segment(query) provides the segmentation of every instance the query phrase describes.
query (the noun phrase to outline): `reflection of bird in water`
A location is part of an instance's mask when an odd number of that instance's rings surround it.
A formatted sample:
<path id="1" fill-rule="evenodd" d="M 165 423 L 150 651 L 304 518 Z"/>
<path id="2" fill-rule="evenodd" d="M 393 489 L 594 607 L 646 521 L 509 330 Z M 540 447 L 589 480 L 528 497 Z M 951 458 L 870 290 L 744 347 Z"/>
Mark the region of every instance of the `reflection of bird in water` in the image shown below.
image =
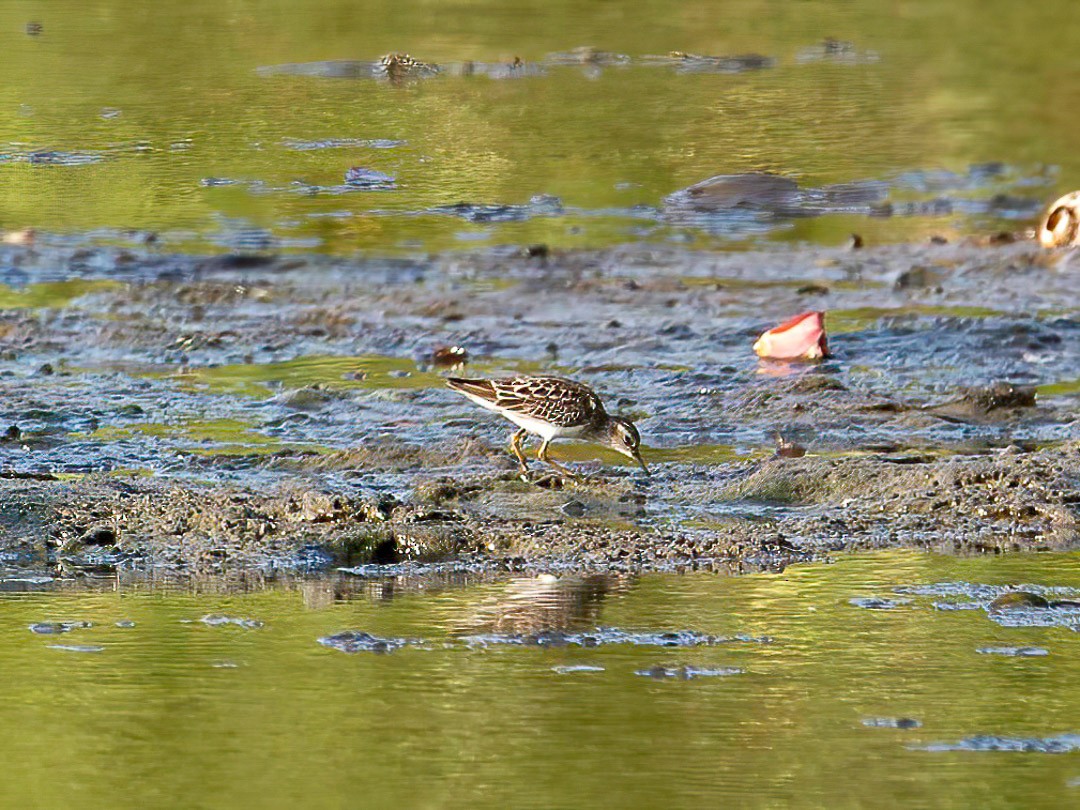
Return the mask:
<path id="1" fill-rule="evenodd" d="M 591 628 L 597 625 L 604 599 L 607 595 L 625 593 L 630 589 L 632 582 L 628 577 L 604 574 L 584 575 L 521 577 L 511 579 L 497 596 L 478 606 L 457 625 L 456 631 L 460 633 L 492 632 L 527 635 L 548 631 Z"/>

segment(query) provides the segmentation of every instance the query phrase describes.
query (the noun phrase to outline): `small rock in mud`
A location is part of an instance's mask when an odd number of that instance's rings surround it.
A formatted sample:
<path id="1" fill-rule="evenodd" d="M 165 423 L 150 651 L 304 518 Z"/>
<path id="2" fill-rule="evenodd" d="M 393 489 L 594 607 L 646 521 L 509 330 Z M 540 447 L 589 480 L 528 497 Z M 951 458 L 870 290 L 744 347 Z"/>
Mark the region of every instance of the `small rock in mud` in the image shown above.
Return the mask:
<path id="1" fill-rule="evenodd" d="M 560 511 L 564 514 L 570 517 L 577 518 L 583 517 L 587 510 L 585 505 L 580 501 L 575 499 L 566 502 L 560 507 Z"/>
<path id="2" fill-rule="evenodd" d="M 777 445 L 775 455 L 781 458 L 800 458 L 806 455 L 806 448 L 791 440 L 786 439 L 782 436 L 778 434 L 776 438 Z"/>
<path id="3" fill-rule="evenodd" d="M 1048 609 L 1051 605 L 1050 601 L 1037 594 L 1020 591 L 1016 591 L 1001 595 L 993 600 L 989 605 L 988 610 L 993 611 L 1042 609 Z"/>
<path id="4" fill-rule="evenodd" d="M 92 627 L 92 623 L 83 621 L 67 621 L 65 622 L 43 622 L 32 624 L 28 628 L 32 633 L 39 634 L 60 634 L 69 632 L 78 629 L 84 629 Z"/>
<path id="5" fill-rule="evenodd" d="M 925 288 L 932 288 L 937 291 L 941 291 L 941 284 L 944 279 L 944 274 L 940 269 L 919 265 L 902 272 L 896 279 L 894 283 L 894 290 L 905 290 Z"/>
<path id="6" fill-rule="evenodd" d="M 871 717 L 862 719 L 862 725 L 867 727 L 884 728 L 892 728 L 904 730 L 920 728 L 922 725 L 921 721 L 914 718 L 902 717 L 897 718 L 883 717 Z"/>
<path id="7" fill-rule="evenodd" d="M 565 674 L 582 673 L 602 672 L 606 669 L 600 666 L 586 665 L 563 665 L 551 667 L 553 671 L 561 675 Z"/>
<path id="8" fill-rule="evenodd" d="M 1017 409 L 1035 407 L 1036 403 L 1037 391 L 1035 386 L 1015 384 L 1003 381 L 998 381 L 989 386 L 961 388 L 959 397 L 939 405 L 927 406 L 927 411 L 945 420 L 965 421 L 970 420 L 980 421 L 1001 416 L 1007 416 Z"/>
<path id="9" fill-rule="evenodd" d="M 116 627 L 124 629 L 128 629 L 136 627 L 136 622 L 132 620 L 120 620 L 114 623 Z"/>
<path id="10" fill-rule="evenodd" d="M 222 614 L 210 614 L 203 617 L 200 621 L 207 626 L 214 627 L 226 626 L 230 625 L 248 629 L 255 629 L 263 627 L 264 623 L 258 620 L 249 618 L 233 617 Z"/>
<path id="11" fill-rule="evenodd" d="M 984 735 L 972 737 L 950 743 L 933 743 L 923 746 L 916 746 L 911 749 L 931 752 L 988 751 L 1034 753 L 1066 753 L 1080 749 L 1080 734 L 1067 733 L 1045 738 L 1012 738 Z"/>
<path id="12" fill-rule="evenodd" d="M 743 674 L 745 670 L 735 667 L 711 668 L 704 668 L 686 665 L 673 667 L 666 667 L 658 665 L 642 670 L 637 670 L 634 674 L 659 680 L 666 679 L 689 680 L 701 677 L 721 677 L 739 674 Z"/>
<path id="13" fill-rule="evenodd" d="M 287 407 L 303 411 L 316 411 L 322 409 L 334 399 L 334 395 L 330 392 L 317 387 L 311 386 L 290 391 L 281 395 L 277 400 Z"/>
<path id="14" fill-rule="evenodd" d="M 1043 657 L 1049 655 L 1049 651 L 1044 648 L 1030 647 L 982 647 L 975 651 L 980 654 L 1005 656 L 1010 657 Z"/>
<path id="15" fill-rule="evenodd" d="M 93 645 L 63 645 L 58 644 L 54 645 L 48 645 L 49 649 L 54 649 L 72 652 L 85 653 L 97 653 L 102 652 L 105 648 L 101 646 Z"/>
<path id="16" fill-rule="evenodd" d="M 117 540 L 116 534 L 114 530 L 108 527 L 95 527 L 88 530 L 78 541 L 81 545 L 100 546 L 111 546 L 116 544 Z"/>
<path id="17" fill-rule="evenodd" d="M 890 610 L 910 602 L 908 599 L 892 599 L 873 597 L 867 597 L 865 598 L 853 598 L 849 600 L 849 604 L 865 609 L 872 610 Z"/>
<path id="18" fill-rule="evenodd" d="M 415 640 L 400 638 L 381 638 L 365 632 L 349 630 L 337 633 L 333 635 L 319 638 L 317 643 L 347 653 L 368 652 L 381 653 L 389 653 L 408 645 L 421 643 Z"/>

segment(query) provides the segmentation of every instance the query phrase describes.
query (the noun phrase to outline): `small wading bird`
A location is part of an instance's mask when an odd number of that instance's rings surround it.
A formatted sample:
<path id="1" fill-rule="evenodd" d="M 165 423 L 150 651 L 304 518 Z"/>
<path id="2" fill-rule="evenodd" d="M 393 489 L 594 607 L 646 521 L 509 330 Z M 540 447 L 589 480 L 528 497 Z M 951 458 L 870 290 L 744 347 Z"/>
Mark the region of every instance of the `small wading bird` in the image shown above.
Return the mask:
<path id="1" fill-rule="evenodd" d="M 599 397 L 586 385 L 558 377 L 522 377 L 496 379 L 475 379 L 447 378 L 448 386 L 485 408 L 503 416 L 521 428 L 511 436 L 510 446 L 519 463 L 521 477 L 528 476 L 528 465 L 522 450 L 522 442 L 530 432 L 543 439 L 536 457 L 566 476 L 578 478 L 577 474 L 549 458 L 548 449 L 551 441 L 558 438 L 577 439 L 607 446 L 634 460 L 649 474 L 639 450 L 640 438 L 638 431 L 629 420 L 608 415 Z"/>

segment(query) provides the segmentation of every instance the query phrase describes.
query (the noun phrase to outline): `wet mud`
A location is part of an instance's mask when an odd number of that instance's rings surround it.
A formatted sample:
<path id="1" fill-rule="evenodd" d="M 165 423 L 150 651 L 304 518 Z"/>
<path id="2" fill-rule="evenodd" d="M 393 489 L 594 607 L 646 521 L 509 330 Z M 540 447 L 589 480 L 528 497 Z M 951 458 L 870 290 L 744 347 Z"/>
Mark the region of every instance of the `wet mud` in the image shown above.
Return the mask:
<path id="1" fill-rule="evenodd" d="M 1071 548 L 1077 543 L 1080 496 L 1080 332 L 1075 297 L 1080 265 L 1072 252 L 1043 250 L 1030 242 L 991 244 L 972 242 L 858 249 L 784 248 L 728 254 L 652 245 L 570 252 L 514 248 L 406 259 L 347 259 L 250 251 L 206 257 L 123 247 L 0 246 L 0 565 L 7 575 L 101 576 L 120 569 L 304 571 L 331 567 L 460 561 L 480 567 L 522 568 L 771 570 L 841 550 L 903 546 L 972 552 Z M 652 477 L 623 466 L 619 457 L 585 445 L 555 444 L 554 456 L 585 473 L 582 484 L 545 473 L 535 460 L 532 480 L 521 481 L 505 445 L 511 426 L 446 389 L 442 377 L 464 371 L 477 376 L 544 370 L 592 383 L 610 408 L 637 422 Z M 811 307 L 825 311 L 832 357 L 815 365 L 759 361 L 749 347 L 763 330 Z M 781 198 L 800 195 L 785 184 Z"/>

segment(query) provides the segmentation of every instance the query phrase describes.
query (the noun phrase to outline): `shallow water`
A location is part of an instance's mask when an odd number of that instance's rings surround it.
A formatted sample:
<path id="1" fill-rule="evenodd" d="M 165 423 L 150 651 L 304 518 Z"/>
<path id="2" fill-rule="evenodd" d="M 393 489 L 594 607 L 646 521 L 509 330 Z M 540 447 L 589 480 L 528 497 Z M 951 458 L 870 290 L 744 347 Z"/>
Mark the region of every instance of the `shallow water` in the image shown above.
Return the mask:
<path id="1" fill-rule="evenodd" d="M 0 801 L 9 806 L 80 807 L 345 806 L 533 807 L 877 806 L 886 795 L 912 806 L 1059 807 L 1073 803 L 1080 766 L 1071 750 L 1079 730 L 1076 612 L 1055 626 L 1003 626 L 990 620 L 984 604 L 1004 586 L 1024 585 L 1061 599 L 1080 593 L 1080 559 L 1074 554 L 962 560 L 894 551 L 738 578 L 707 575 L 581 576 L 499 579 L 465 573 L 366 580 L 347 574 L 309 581 L 225 583 L 103 582 L 99 587 L 4 581 L 0 601 L 0 677 L 3 681 Z M 318 641 L 347 630 L 413 642 L 387 652 L 343 652 Z M 996 648 L 1038 648 L 1047 654 L 1007 655 Z M 61 633 L 47 622 L 91 622 Z M 984 607 L 947 609 L 973 599 Z"/>
<path id="2" fill-rule="evenodd" d="M 539 241 L 558 246 L 604 245 L 638 239 L 725 245 L 772 238 L 838 244 L 853 230 L 876 242 L 1026 224 L 1045 200 L 1078 184 L 1080 162 L 1072 141 L 1080 113 L 1070 94 L 1078 32 L 1070 2 L 1051 0 L 1036 14 L 1010 2 L 904 3 L 746 3 L 719 11 L 709 2 L 589 4 L 533 1 L 514 3 L 334 2 L 281 4 L 191 2 L 148 11 L 136 2 L 60 0 L 42 7 L 12 2 L 0 8 L 0 50 L 6 79 L 0 102 L 0 226 L 32 226 L 81 240 L 145 241 L 150 233 L 174 249 L 313 249 L 341 254 L 361 249 L 398 252 Z M 806 188 L 864 180 L 885 181 L 894 216 L 870 218 L 862 208 L 811 217 L 762 216 L 690 217 L 664 209 L 665 196 L 713 175 L 763 170 L 790 176 Z M 391 81 L 373 76 L 372 61 L 392 51 L 443 66 L 437 75 Z M 671 51 L 715 57 L 764 56 L 740 61 L 667 58 Z"/>

